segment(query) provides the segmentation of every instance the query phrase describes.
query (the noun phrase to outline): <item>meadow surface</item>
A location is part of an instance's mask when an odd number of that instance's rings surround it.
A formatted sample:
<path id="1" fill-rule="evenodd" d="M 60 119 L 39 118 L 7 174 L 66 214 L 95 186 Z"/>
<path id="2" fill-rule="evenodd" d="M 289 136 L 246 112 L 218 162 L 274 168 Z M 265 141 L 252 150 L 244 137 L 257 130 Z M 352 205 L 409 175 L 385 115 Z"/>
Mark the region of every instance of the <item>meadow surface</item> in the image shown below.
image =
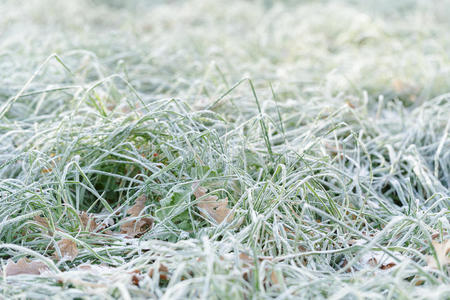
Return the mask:
<path id="1" fill-rule="evenodd" d="M 2 0 L 0 10 L 0 298 L 5 299 L 361 299 L 450 299 L 450 191 L 450 1 L 350 1 L 236 1 L 190 0 L 186 1 L 102 0 Z"/>

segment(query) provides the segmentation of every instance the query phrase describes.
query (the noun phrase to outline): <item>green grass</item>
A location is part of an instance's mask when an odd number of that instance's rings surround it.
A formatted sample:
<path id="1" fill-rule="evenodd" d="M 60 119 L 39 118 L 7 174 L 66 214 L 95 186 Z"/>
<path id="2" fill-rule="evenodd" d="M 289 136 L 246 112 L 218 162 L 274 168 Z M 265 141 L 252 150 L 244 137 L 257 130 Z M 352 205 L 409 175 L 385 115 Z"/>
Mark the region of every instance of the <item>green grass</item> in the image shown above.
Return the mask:
<path id="1" fill-rule="evenodd" d="M 450 70 L 449 1 L 290 1 L 105 1 L 8 1 L 0 2 L 0 264 L 23 257 L 43 261 L 51 270 L 40 275 L 0 276 L 0 298 L 187 299 L 306 299 L 310 298 L 353 299 L 445 299 L 450 297 L 449 265 L 434 269 L 427 266 L 427 257 L 435 254 L 431 242 L 449 240 L 450 176 Z M 200 213 L 192 188 L 199 183 L 220 198 L 228 198 L 234 221 L 220 224 Z M 124 238 L 119 232 L 129 209 L 143 193 L 147 198 L 146 207 L 138 218 L 154 218 L 153 227 L 139 238 Z M 66 237 L 76 242 L 80 254 L 72 261 L 53 259 L 56 243 Z M 108 228 L 90 234 L 82 224 L 78 214 L 86 210 Z M 49 220 L 49 230 L 33 219 L 39 215 Z M 79 267 L 86 264 L 94 265 L 89 271 Z M 383 270 L 390 261 L 394 266 Z"/>

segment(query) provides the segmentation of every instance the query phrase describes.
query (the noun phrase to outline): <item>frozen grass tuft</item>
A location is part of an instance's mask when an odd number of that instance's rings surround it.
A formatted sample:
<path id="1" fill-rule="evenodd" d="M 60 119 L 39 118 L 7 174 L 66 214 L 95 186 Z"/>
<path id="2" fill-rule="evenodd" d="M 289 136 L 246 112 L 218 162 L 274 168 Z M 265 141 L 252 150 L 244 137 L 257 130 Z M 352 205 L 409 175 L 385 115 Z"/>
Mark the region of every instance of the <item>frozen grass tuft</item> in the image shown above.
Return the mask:
<path id="1" fill-rule="evenodd" d="M 318 2 L 272 1 L 189 1 L 166 4 L 155 1 L 73 1 L 65 3 L 41 1 L 3 1 L 0 5 L 0 165 L 0 260 L 4 274 L 0 280 L 0 291 L 3 298 L 142 298 L 183 299 L 187 298 L 230 299 L 348 298 L 352 299 L 419 298 L 442 299 L 450 297 L 449 269 L 433 245 L 449 240 L 450 174 L 450 77 L 448 1 L 367 1 L 360 5 L 351 1 Z M 198 208 L 199 200 L 192 194 L 198 184 L 209 190 L 208 195 L 228 200 L 230 221 L 219 224 Z M 131 220 L 153 219 L 152 227 L 135 238 L 126 238 L 119 230 L 130 218 L 129 210 L 143 194 L 148 201 Z M 9 259 L 15 262 L 24 257 L 44 263 L 49 268 L 40 275 L 6 276 L 5 267 Z M 62 238 L 75 242 L 79 251 L 74 260 L 54 258 Z M 95 230 L 83 223 L 82 211 L 95 217 Z"/>

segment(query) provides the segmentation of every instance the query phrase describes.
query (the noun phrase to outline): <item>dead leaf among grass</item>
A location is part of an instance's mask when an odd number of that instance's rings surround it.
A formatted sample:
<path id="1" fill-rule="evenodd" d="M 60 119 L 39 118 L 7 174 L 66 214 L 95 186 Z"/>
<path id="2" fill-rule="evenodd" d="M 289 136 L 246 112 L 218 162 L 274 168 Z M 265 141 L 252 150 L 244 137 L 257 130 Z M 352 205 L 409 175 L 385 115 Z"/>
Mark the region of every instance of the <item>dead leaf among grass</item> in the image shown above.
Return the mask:
<path id="1" fill-rule="evenodd" d="M 139 218 L 141 219 L 136 219 L 123 223 L 120 228 L 122 233 L 128 235 L 126 236 L 132 238 L 140 236 L 151 228 L 153 224 L 153 219 L 149 218 Z M 142 211 L 144 210 L 145 206 L 146 199 L 145 195 L 142 195 L 136 199 L 136 203 L 127 211 L 131 218 L 135 218 L 139 217 Z"/>
<path id="2" fill-rule="evenodd" d="M 145 233 L 146 232 L 152 227 L 153 223 L 153 219 L 149 218 L 143 218 L 136 220 L 132 220 L 124 223 L 121 227 L 121 233 L 125 234 L 129 237 L 138 237 Z"/>
<path id="3" fill-rule="evenodd" d="M 95 232 L 97 228 L 98 225 L 92 215 L 89 215 L 84 211 L 79 215 L 83 228 L 84 229 L 90 232 Z"/>
<path id="4" fill-rule="evenodd" d="M 276 272 L 275 271 L 271 271 L 270 276 L 270 281 L 272 282 L 269 282 L 273 285 L 275 285 L 279 284 L 278 276 Z M 281 274 L 278 275 L 281 276 Z"/>
<path id="5" fill-rule="evenodd" d="M 35 222 L 36 222 L 40 225 L 48 229 L 49 227 L 48 221 L 43 217 L 39 216 L 35 215 L 37 216 L 33 216 L 35 217 L 33 218 Z"/>
<path id="6" fill-rule="evenodd" d="M 49 235 L 53 235 L 53 231 L 52 227 L 49 222 L 47 218 L 40 216 L 36 215 L 38 216 L 34 216 L 33 220 L 38 224 L 43 227 L 47 229 Z M 59 232 L 63 232 L 63 230 L 55 225 L 54 229 Z"/>
<path id="7" fill-rule="evenodd" d="M 434 256 L 427 256 L 427 263 L 429 267 L 434 269 L 438 269 L 438 261 L 440 266 L 444 266 L 445 265 L 450 264 L 450 256 L 449 258 L 450 250 L 450 240 L 447 240 L 442 243 L 435 241 L 432 242 L 432 245 L 436 253 L 437 258 L 437 262 Z"/>
<path id="8" fill-rule="evenodd" d="M 76 244 L 73 240 L 67 239 L 61 239 L 57 244 L 61 255 L 60 257 L 58 252 L 55 252 L 55 257 L 60 260 L 63 259 L 67 259 L 71 261 L 78 255 L 78 249 Z"/>
<path id="9" fill-rule="evenodd" d="M 12 260 L 8 260 L 8 262 L 5 268 L 5 270 L 6 276 L 10 276 L 22 274 L 29 274 L 38 275 L 45 271 L 49 270 L 48 269 L 47 265 L 39 261 L 31 261 L 26 258 L 20 258 L 16 264 Z"/>
<path id="10" fill-rule="evenodd" d="M 239 264 L 243 271 L 242 275 L 245 280 L 249 281 L 255 267 L 255 258 L 252 257 L 244 253 L 240 253 L 238 256 L 239 260 Z M 279 279 L 284 278 L 280 272 L 275 272 L 275 270 L 271 270 L 269 266 L 266 265 L 265 270 L 269 276 L 265 276 L 264 282 L 270 285 L 274 285 L 279 284 Z M 257 258 L 256 261 L 260 263 L 264 261 L 270 261 L 272 258 Z"/>
<path id="11" fill-rule="evenodd" d="M 218 197 L 213 195 L 206 196 L 207 190 L 206 188 L 199 186 L 194 190 L 194 195 L 198 201 L 197 206 L 200 210 L 200 213 L 204 216 L 209 216 L 213 218 L 216 222 L 220 224 L 224 221 L 229 222 L 233 219 L 233 215 L 228 207 L 228 198 L 223 199 L 218 201 Z"/>
<path id="12" fill-rule="evenodd" d="M 165 265 L 161 264 L 160 263 L 158 270 L 159 278 L 162 280 L 168 280 L 169 278 L 168 268 Z M 155 267 L 152 267 L 149 271 L 148 275 L 149 275 L 152 279 L 155 274 Z"/>
<path id="13" fill-rule="evenodd" d="M 397 261 L 392 257 L 391 257 L 384 253 L 373 251 L 369 251 L 369 252 L 363 255 L 361 259 L 362 262 L 367 264 L 373 267 L 377 267 L 382 270 L 387 270 L 392 268 L 397 265 Z M 397 257 L 400 261 L 404 259 L 404 257 L 399 253 L 395 253 L 395 257 Z"/>
<path id="14" fill-rule="evenodd" d="M 145 195 L 140 195 L 136 200 L 136 202 L 127 212 L 130 216 L 137 217 L 141 214 L 142 211 L 145 207 L 146 198 Z"/>

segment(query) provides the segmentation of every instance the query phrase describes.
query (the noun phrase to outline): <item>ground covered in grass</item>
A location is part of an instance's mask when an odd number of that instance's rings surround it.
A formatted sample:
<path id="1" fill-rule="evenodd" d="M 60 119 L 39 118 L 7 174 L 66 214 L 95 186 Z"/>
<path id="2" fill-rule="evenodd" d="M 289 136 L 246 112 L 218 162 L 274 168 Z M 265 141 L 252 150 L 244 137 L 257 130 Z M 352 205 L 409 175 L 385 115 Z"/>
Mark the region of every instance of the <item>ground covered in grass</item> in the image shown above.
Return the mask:
<path id="1" fill-rule="evenodd" d="M 4 0 L 0 5 L 0 298 L 80 298 L 247 299 L 292 298 L 371 299 L 450 298 L 449 256 L 450 158 L 450 64 L 450 1 L 269 1 L 121 1 L 93 0 L 61 1 L 39 0 L 28 1 Z"/>

